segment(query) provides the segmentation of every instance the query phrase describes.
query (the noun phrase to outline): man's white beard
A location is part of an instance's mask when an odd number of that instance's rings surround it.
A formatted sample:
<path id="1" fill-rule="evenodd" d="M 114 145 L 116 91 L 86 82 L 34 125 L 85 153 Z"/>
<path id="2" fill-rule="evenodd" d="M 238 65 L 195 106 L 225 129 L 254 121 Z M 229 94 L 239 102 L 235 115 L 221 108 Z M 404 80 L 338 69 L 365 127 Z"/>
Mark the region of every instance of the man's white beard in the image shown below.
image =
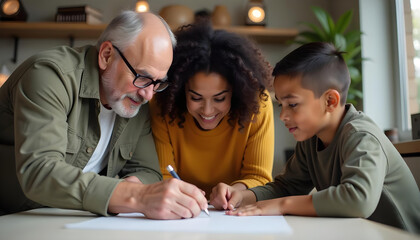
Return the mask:
<path id="1" fill-rule="evenodd" d="M 117 115 L 124 118 L 131 118 L 137 115 L 142 105 L 147 103 L 149 101 L 143 101 L 141 105 L 137 106 L 130 105 L 129 109 L 128 109 L 124 106 L 123 101 L 126 97 L 130 97 L 134 100 L 136 101 L 140 101 L 141 100 L 137 97 L 132 97 L 126 94 L 124 94 L 119 100 L 110 104 L 110 106 Z"/>

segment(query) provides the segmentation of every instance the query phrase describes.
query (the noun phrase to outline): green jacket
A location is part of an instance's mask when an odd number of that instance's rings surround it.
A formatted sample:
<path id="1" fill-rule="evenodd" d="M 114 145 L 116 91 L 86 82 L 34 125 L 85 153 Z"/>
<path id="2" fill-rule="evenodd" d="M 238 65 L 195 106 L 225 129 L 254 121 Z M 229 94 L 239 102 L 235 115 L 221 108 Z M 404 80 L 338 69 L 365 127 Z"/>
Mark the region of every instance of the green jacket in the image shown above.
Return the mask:
<path id="1" fill-rule="evenodd" d="M 357 111 L 352 105 L 346 105 L 347 112 L 341 123 L 331 144 L 324 149 L 319 146 L 320 142 L 316 136 L 304 141 L 297 143 L 294 156 L 288 160 L 284 173 L 276 177 L 275 181 L 264 186 L 251 189 L 256 195 L 258 201 L 292 195 L 299 195 L 308 194 L 314 187 L 318 190 L 313 195 L 312 201 L 318 216 L 343 217 L 361 217 L 404 229 L 413 232 L 420 233 L 420 193 L 412 173 L 401 156 L 393 145 L 371 119 L 361 112 Z"/>
<path id="2" fill-rule="evenodd" d="M 86 165 L 99 141 L 100 135 L 98 116 L 100 109 L 99 90 L 98 53 L 94 46 L 87 46 L 80 48 L 60 47 L 39 53 L 27 60 L 17 68 L 0 90 L 0 194 L 0 211 L 13 212 L 39 206 L 31 201 L 42 205 L 54 207 L 86 210 L 103 215 L 107 215 L 108 202 L 113 191 L 123 176 L 136 176 L 145 184 L 156 182 L 162 179 L 151 131 L 148 104 L 142 106 L 137 116 L 129 119 L 122 118 L 117 115 L 110 143 L 106 176 L 101 176 L 95 173 L 83 173 L 82 169 Z"/>

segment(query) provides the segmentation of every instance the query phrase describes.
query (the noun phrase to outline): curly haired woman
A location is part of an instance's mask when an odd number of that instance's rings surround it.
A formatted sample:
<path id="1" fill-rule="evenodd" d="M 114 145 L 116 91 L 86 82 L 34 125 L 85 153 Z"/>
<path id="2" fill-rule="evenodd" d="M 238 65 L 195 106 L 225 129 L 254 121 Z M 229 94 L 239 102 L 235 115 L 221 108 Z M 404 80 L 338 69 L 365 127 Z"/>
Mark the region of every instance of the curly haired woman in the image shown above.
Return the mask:
<path id="1" fill-rule="evenodd" d="M 219 209 L 232 209 L 227 203 L 233 190 L 250 188 L 264 184 L 272 180 L 272 170 L 274 150 L 274 130 L 272 102 L 265 87 L 272 81 L 271 68 L 254 44 L 245 38 L 223 30 L 214 30 L 208 23 L 186 26 L 176 33 L 178 42 L 174 52 L 173 63 L 168 73 L 169 88 L 164 92 L 156 94 L 151 104 L 152 128 L 161 169 L 164 179 L 172 176 L 164 169 L 169 165 L 173 166 L 182 180 L 193 184 L 204 190 L 212 205 Z"/>

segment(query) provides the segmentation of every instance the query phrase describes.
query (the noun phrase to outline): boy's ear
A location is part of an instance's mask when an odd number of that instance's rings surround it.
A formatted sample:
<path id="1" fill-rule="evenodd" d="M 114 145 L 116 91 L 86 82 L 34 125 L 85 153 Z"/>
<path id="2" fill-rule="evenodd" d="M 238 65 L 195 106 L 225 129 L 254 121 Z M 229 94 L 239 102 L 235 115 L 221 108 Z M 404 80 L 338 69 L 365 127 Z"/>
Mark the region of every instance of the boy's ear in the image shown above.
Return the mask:
<path id="1" fill-rule="evenodd" d="M 111 42 L 107 41 L 104 41 L 100 46 L 99 52 L 98 55 L 98 63 L 99 67 L 101 70 L 105 70 L 107 67 L 110 61 L 111 57 L 113 53 L 112 48 L 113 48 Z"/>
<path id="2" fill-rule="evenodd" d="M 329 89 L 324 93 L 325 99 L 326 109 L 328 112 L 332 112 L 333 111 L 339 106 L 340 106 L 340 95 L 338 91 L 334 89 Z"/>

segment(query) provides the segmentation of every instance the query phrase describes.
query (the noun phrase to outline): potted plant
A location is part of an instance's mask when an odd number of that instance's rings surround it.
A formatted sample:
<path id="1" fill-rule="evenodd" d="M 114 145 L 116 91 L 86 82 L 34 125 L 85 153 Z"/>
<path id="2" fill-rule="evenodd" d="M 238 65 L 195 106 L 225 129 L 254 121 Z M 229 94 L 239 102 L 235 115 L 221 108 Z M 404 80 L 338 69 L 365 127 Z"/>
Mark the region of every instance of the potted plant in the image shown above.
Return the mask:
<path id="1" fill-rule="evenodd" d="M 318 7 L 312 7 L 312 10 L 320 24 L 320 27 L 311 23 L 303 23 L 311 29 L 309 30 L 300 32 L 294 42 L 300 44 L 305 44 L 311 42 L 332 42 L 338 50 L 344 52 L 343 57 L 348 67 L 351 79 L 351 82 L 348 93 L 347 102 L 352 103 L 356 108 L 360 108 L 362 105 L 362 86 L 361 65 L 362 61 L 360 40 L 361 32 L 357 30 L 347 31 L 348 26 L 352 19 L 353 15 L 353 11 L 349 10 L 339 17 L 339 18 L 335 23 L 330 15 L 324 10 Z"/>

